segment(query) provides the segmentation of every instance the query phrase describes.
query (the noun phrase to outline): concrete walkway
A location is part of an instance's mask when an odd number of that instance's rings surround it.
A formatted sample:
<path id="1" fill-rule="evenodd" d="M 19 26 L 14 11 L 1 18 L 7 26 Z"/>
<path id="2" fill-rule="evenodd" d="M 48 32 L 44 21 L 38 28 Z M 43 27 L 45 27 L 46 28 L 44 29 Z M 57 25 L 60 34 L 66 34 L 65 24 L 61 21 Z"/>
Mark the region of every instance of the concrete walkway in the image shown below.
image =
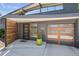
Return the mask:
<path id="1" fill-rule="evenodd" d="M 44 42 L 42 46 L 37 46 L 35 41 L 30 41 L 32 40 L 25 42 L 20 42 L 20 40 L 17 40 L 14 42 L 6 48 L 5 49 L 1 51 L 0 55 L 3 56 L 79 56 L 79 49 L 69 46 L 61 45 L 60 46 L 55 44 L 47 44 Z"/>

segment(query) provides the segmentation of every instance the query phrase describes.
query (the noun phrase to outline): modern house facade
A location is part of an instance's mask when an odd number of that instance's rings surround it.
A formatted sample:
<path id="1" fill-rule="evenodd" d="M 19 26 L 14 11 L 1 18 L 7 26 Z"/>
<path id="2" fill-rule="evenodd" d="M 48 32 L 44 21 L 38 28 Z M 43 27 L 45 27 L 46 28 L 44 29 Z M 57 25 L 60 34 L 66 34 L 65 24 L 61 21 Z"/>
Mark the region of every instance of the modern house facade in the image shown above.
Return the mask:
<path id="1" fill-rule="evenodd" d="M 43 39 L 43 41 L 44 41 L 48 43 L 52 43 L 59 44 L 69 45 L 71 46 L 78 47 L 79 49 L 79 6 L 78 6 L 79 4 L 77 3 L 35 3 L 33 4 L 34 3 L 30 4 L 26 7 L 26 6 L 22 8 L 12 12 L 2 17 L 3 19 L 4 21 L 5 19 L 5 28 L 6 32 L 5 39 L 5 45 L 7 45 L 17 39 L 32 40 L 36 40 L 37 36 L 38 38 L 38 34 L 40 31 Z"/>

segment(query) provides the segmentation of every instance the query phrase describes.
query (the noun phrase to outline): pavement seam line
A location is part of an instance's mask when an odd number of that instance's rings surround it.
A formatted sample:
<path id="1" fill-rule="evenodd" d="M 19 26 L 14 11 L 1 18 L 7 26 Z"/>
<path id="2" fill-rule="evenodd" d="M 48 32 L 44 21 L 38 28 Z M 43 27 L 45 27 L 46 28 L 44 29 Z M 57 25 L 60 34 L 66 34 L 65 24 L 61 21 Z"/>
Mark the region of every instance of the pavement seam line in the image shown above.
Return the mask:
<path id="1" fill-rule="evenodd" d="M 7 52 L 2 55 L 2 56 L 6 56 L 11 50 L 8 50 Z"/>
<path id="2" fill-rule="evenodd" d="M 48 50 L 47 46 L 47 42 L 46 45 L 44 49 L 44 55 L 42 56 L 46 56 L 47 50 Z"/>
<path id="3" fill-rule="evenodd" d="M 11 50 L 9 50 L 2 55 L 2 56 L 6 56 Z M 13 46 L 14 45 L 10 45 L 9 48 L 12 48 Z"/>

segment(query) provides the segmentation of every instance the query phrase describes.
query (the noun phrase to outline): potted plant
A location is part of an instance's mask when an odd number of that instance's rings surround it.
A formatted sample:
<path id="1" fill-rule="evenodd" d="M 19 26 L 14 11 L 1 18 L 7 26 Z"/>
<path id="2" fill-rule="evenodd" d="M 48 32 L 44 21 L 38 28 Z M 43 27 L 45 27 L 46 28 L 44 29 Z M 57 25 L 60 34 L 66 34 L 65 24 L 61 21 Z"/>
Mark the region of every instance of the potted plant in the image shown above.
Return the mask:
<path id="1" fill-rule="evenodd" d="M 37 45 L 40 46 L 43 44 L 42 37 L 42 36 L 41 32 L 38 32 L 38 37 L 36 41 Z"/>

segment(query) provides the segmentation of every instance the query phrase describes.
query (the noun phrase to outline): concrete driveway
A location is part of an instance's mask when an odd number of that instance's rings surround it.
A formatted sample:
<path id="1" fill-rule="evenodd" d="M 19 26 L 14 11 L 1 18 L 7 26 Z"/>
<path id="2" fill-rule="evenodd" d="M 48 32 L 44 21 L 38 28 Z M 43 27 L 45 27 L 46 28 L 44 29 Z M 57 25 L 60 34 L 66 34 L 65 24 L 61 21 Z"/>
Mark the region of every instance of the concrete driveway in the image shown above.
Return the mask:
<path id="1" fill-rule="evenodd" d="M 51 44 L 47 44 L 44 42 L 42 46 L 37 46 L 35 41 L 32 41 L 30 40 L 26 42 L 20 42 L 20 38 L 19 40 L 17 40 L 11 44 L 6 48 L 0 52 L 0 55 L 3 56 L 79 56 L 79 49 L 78 49 L 74 47 L 62 45 Z"/>

